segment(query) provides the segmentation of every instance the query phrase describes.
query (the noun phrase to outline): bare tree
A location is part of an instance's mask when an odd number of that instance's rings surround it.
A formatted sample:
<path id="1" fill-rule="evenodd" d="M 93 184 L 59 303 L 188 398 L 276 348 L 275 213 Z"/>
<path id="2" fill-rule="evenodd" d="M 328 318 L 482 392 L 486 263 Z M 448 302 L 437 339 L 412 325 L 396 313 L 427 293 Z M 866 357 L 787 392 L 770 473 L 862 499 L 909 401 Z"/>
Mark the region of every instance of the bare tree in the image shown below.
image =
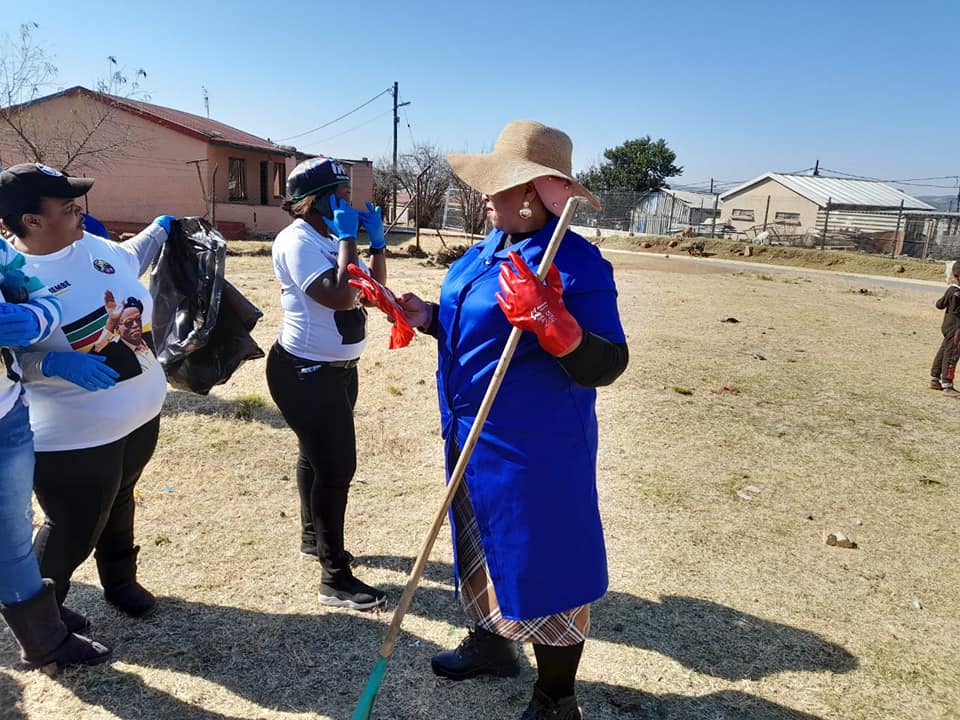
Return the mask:
<path id="1" fill-rule="evenodd" d="M 374 204 L 379 206 L 383 209 L 384 219 L 390 215 L 388 209 L 391 205 L 392 201 L 393 184 L 392 161 L 386 158 L 381 158 L 373 164 L 373 200 Z"/>
<path id="2" fill-rule="evenodd" d="M 130 78 L 114 56 L 107 57 L 108 69 L 104 76 L 96 81 L 95 90 L 75 95 L 68 116 L 56 120 L 32 103 L 54 89 L 58 71 L 45 50 L 34 42 L 33 31 L 39 27 L 34 23 L 22 25 L 17 39 L 3 38 L 0 53 L 0 128 L 11 141 L 4 144 L 3 151 L 21 160 L 41 162 L 75 174 L 80 171 L 101 167 L 112 159 L 139 144 L 133 125 L 125 122 L 120 107 L 123 100 L 143 96 L 139 83 L 147 74 L 140 68 Z"/>
<path id="3" fill-rule="evenodd" d="M 452 175 L 452 184 L 453 194 L 463 214 L 463 229 L 466 234 L 483 234 L 486 227 L 486 204 L 483 193 L 467 185 L 457 175 Z"/>
<path id="4" fill-rule="evenodd" d="M 452 178 L 452 171 L 444 155 L 438 147 L 425 143 L 415 145 L 412 152 L 401 156 L 398 162 L 398 173 L 402 185 L 415 195 L 411 210 L 420 227 L 438 227 L 442 220 L 441 216 L 446 192 L 450 186 Z"/>

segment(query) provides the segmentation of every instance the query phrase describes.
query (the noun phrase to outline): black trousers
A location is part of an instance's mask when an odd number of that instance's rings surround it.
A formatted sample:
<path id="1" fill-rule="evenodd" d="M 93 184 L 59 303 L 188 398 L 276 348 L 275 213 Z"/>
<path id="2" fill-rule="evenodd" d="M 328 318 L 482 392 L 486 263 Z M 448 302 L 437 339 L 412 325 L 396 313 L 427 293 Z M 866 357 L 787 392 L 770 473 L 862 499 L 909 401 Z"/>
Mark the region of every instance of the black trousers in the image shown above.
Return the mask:
<path id="1" fill-rule="evenodd" d="M 960 353 L 960 330 L 946 333 L 934 359 L 931 370 L 931 377 L 939 377 L 942 383 L 952 384 L 954 380 L 955 369 Z"/>
<path id="2" fill-rule="evenodd" d="M 270 393 L 286 421 L 298 438 L 299 452 L 296 475 L 300 498 L 301 520 L 301 550 L 312 554 L 316 553 L 323 566 L 324 580 L 330 579 L 349 568 L 344 551 L 344 524 L 349 486 L 356 469 L 356 443 L 353 412 L 358 397 L 358 375 L 356 367 L 321 367 L 309 373 L 300 373 L 305 368 L 313 369 L 318 363 L 293 356 L 275 343 L 267 358 L 267 379 Z"/>
<path id="3" fill-rule="evenodd" d="M 135 570 L 136 552 L 134 545 L 134 488 L 155 450 L 159 428 L 159 415 L 119 440 L 105 445 L 75 450 L 36 453 L 34 491 L 47 518 L 33 541 L 42 576 L 55 581 L 58 600 L 62 605 L 73 571 L 95 550 L 102 585 L 111 587 L 112 574 L 118 574 L 116 584 L 124 583 Z"/>

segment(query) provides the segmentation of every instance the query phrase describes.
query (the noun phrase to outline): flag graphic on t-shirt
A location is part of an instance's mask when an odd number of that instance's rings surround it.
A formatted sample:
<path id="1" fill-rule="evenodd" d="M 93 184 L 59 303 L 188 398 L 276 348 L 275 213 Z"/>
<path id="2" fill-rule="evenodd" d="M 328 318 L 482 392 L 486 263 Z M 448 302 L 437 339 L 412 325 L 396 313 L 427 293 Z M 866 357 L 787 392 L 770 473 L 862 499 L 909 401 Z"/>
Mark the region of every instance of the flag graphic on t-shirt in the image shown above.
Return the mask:
<path id="1" fill-rule="evenodd" d="M 73 322 L 65 324 L 62 328 L 73 350 L 88 352 L 104 330 L 108 319 L 108 312 L 101 305 L 98 309 Z"/>

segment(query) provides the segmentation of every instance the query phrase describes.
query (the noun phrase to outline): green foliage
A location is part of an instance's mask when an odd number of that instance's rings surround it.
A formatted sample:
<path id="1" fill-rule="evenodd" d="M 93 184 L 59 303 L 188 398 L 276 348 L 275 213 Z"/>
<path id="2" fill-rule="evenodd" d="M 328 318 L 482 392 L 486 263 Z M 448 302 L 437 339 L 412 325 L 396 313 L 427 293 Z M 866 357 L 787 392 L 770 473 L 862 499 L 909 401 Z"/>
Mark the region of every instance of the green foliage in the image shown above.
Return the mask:
<path id="1" fill-rule="evenodd" d="M 626 141 L 622 145 L 604 150 L 605 163 L 587 169 L 577 175 L 577 180 L 589 189 L 595 191 L 627 191 L 644 192 L 666 187 L 665 179 L 681 175 L 684 168 L 674 165 L 677 156 L 668 146 L 663 137 L 654 142 L 649 135 L 642 138 Z"/>

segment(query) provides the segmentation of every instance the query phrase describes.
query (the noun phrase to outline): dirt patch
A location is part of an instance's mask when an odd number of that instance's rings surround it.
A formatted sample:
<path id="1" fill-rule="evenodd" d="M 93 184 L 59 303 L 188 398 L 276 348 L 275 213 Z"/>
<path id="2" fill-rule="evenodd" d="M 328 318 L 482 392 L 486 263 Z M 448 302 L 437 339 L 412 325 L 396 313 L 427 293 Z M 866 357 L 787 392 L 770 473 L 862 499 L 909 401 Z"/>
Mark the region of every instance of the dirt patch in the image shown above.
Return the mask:
<path id="1" fill-rule="evenodd" d="M 612 255 L 632 363 L 614 386 L 599 390 L 599 492 L 608 546 L 610 591 L 596 606 L 580 674 L 579 698 L 590 720 L 631 718 L 815 720 L 955 717 L 960 698 L 960 571 L 956 556 L 960 485 L 944 460 L 957 445 L 958 403 L 927 389 L 927 369 L 940 339 L 940 316 L 924 292 L 895 288 L 878 298 L 818 276 L 805 283 L 763 279 L 761 272 L 676 274 L 663 258 Z M 159 447 L 139 486 L 137 531 L 143 582 L 160 596 L 160 612 L 145 622 L 121 617 L 101 600 L 91 560 L 76 573 L 69 604 L 91 616 L 94 635 L 115 647 L 115 660 L 107 666 L 65 673 L 58 679 L 14 670 L 15 654 L 8 635 L 0 643 L 0 716 L 23 719 L 280 720 L 350 717 L 391 617 L 325 610 L 317 604 L 318 566 L 299 560 L 294 438 L 269 399 L 262 360 L 245 364 L 230 383 L 202 398 L 171 391 L 165 408 Z M 348 547 L 362 560 L 357 574 L 397 598 L 443 489 L 443 463 L 435 395 L 435 341 L 419 335 L 406 350 L 387 351 L 389 325 L 371 316 L 369 348 L 361 363 L 357 416 L 359 465 L 348 512 Z M 537 674 L 529 647 L 520 678 L 438 683 L 428 668 L 432 652 L 455 646 L 466 632 L 452 594 L 451 545 L 442 533 L 389 667 L 375 717 L 516 720 Z M 254 335 L 265 349 L 274 341 L 279 323 L 278 296 L 268 257 L 235 257 L 228 262 L 228 277 L 266 312 Z M 444 271 L 411 258 L 389 262 L 390 288 L 435 299 Z M 825 545 L 828 533 L 843 533 L 858 544 L 856 551 Z"/>

